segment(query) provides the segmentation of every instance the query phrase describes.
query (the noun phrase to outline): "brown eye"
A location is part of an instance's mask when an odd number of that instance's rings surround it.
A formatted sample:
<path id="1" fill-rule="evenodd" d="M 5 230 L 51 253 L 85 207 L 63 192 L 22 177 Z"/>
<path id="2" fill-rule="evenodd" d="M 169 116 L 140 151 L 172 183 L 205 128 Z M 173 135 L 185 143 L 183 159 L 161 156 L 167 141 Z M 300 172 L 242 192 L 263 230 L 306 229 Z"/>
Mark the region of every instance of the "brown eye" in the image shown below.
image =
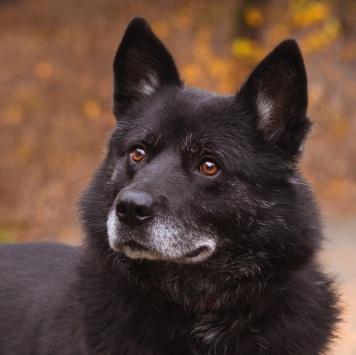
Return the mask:
<path id="1" fill-rule="evenodd" d="M 141 148 L 136 148 L 131 152 L 130 156 L 132 160 L 132 161 L 137 163 L 142 161 L 144 158 L 146 154 L 144 150 Z"/>
<path id="2" fill-rule="evenodd" d="M 199 168 L 202 173 L 206 175 L 213 176 L 217 174 L 220 171 L 217 165 L 213 161 L 205 160 L 200 164 Z"/>

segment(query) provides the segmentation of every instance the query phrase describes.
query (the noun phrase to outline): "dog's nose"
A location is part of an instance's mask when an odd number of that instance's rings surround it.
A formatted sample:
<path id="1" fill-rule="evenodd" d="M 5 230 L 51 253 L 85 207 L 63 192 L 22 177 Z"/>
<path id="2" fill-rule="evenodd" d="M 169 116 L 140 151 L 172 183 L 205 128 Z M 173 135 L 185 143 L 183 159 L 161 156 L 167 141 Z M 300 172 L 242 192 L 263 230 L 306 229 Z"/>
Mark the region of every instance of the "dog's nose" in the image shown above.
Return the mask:
<path id="1" fill-rule="evenodd" d="M 147 193 L 142 191 L 132 190 L 127 190 L 122 193 L 117 202 L 116 209 L 116 213 L 120 221 L 127 224 L 131 226 L 135 226 L 143 223 L 149 220 L 153 217 L 153 211 L 154 201 L 152 197 Z"/>

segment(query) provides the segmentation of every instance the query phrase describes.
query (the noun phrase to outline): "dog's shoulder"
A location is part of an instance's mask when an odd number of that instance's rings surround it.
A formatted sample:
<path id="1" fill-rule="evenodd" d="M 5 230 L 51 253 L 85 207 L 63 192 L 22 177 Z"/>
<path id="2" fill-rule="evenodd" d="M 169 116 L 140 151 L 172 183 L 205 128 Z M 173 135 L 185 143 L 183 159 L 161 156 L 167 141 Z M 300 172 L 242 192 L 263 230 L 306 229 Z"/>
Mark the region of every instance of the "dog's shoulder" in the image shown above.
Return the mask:
<path id="1" fill-rule="evenodd" d="M 42 243 L 5 244 L 0 246 L 0 292 L 1 296 L 0 309 L 1 318 L 0 331 L 0 354 L 23 354 L 36 353 L 47 354 L 78 353 L 76 346 L 78 342 L 76 336 L 78 326 L 76 300 L 67 294 L 73 294 L 72 286 L 77 280 L 76 268 L 81 256 L 81 252 L 79 248 L 62 244 Z M 61 349 L 54 349 L 52 344 L 58 344 L 62 342 L 67 344 Z M 68 349 L 75 349 L 69 353 Z M 53 334 L 52 329 L 57 329 Z"/>
<path id="2" fill-rule="evenodd" d="M 80 249 L 72 246 L 56 243 L 43 242 L 39 243 L 5 244 L 0 246 L 0 273 L 2 281 L 0 288 L 12 289 L 20 294 L 22 290 L 31 289 L 38 290 L 40 286 L 46 283 L 53 284 L 55 279 L 66 283 L 73 278 L 75 268 L 81 255 Z"/>
<path id="3" fill-rule="evenodd" d="M 81 253 L 79 248 L 72 246 L 59 243 L 42 242 L 38 243 L 5 244 L 0 246 L 0 262 L 2 271 L 10 263 L 12 271 L 14 264 L 21 268 L 28 266 L 33 266 L 34 268 L 43 267 L 44 265 L 51 266 L 55 266 L 58 261 L 71 260 L 79 257 Z"/>

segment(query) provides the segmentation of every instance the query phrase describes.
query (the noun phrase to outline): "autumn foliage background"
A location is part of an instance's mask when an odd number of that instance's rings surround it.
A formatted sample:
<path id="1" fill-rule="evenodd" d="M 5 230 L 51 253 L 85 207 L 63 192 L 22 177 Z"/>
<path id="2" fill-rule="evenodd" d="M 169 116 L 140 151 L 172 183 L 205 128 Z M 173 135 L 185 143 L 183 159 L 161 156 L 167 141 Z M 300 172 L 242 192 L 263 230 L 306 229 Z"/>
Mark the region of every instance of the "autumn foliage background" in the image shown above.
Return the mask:
<path id="1" fill-rule="evenodd" d="M 187 84 L 222 93 L 233 93 L 257 63 L 284 38 L 295 38 L 299 43 L 304 56 L 309 80 L 309 115 L 315 124 L 307 144 L 301 168 L 313 187 L 326 217 L 327 234 L 330 238 L 327 249 L 321 257 L 339 277 L 345 305 L 345 322 L 341 329 L 341 339 L 335 344 L 335 354 L 356 354 L 356 306 L 353 300 L 356 296 L 356 232 L 356 109 L 356 2 L 352 0 L 309 1 L 305 0 L 219 0 L 174 1 L 82 0 L 0 0 L 0 242 L 43 240 L 59 240 L 78 244 L 81 238 L 75 203 L 104 153 L 106 139 L 115 122 L 111 112 L 112 96 L 112 60 L 125 28 L 132 17 L 139 15 L 144 16 L 172 53 Z"/>

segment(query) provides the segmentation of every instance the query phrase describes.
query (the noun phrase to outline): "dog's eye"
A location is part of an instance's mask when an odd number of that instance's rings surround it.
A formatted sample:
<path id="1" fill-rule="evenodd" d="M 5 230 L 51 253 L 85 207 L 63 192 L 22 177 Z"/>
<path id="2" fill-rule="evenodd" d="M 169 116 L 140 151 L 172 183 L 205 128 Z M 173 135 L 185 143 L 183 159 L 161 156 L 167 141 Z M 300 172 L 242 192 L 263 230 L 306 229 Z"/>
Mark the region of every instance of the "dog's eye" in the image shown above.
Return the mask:
<path id="1" fill-rule="evenodd" d="M 199 169 L 202 173 L 209 176 L 213 176 L 217 174 L 220 170 L 217 164 L 210 160 L 205 160 L 200 164 Z"/>
<path id="2" fill-rule="evenodd" d="M 140 148 L 134 148 L 130 155 L 132 161 L 137 163 L 142 161 L 145 157 L 146 153 L 145 153 L 144 149 Z"/>

